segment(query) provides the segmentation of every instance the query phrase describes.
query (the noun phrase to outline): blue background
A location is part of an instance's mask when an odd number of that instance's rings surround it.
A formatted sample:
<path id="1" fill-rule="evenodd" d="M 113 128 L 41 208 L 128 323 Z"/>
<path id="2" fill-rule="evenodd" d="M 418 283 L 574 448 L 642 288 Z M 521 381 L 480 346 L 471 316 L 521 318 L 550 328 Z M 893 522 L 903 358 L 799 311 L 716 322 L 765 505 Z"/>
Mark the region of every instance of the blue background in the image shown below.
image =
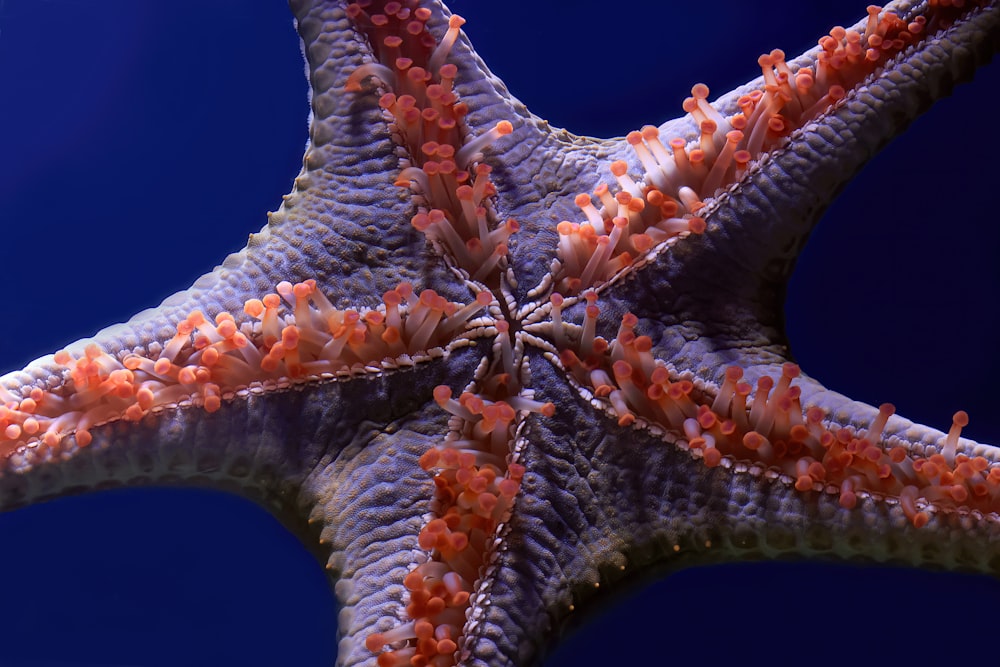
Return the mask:
<path id="1" fill-rule="evenodd" d="M 0 369 L 11 369 L 164 299 L 238 249 L 291 187 L 306 137 L 306 92 L 297 40 L 282 2 L 0 0 L 0 264 L 3 268 Z M 144 490 L 72 498 L 0 516 L 0 667 L 86 665 L 330 665 L 334 656 L 336 609 L 321 569 L 295 539 L 262 510 L 230 496 L 192 491 Z M 972 416 L 967 436 L 1000 443 L 996 294 L 1000 293 L 994 201 L 998 140 L 987 124 L 1000 90 L 1000 73 L 995 66 L 939 106 L 872 162 L 829 211 L 804 253 L 789 290 L 788 327 L 794 351 L 805 370 L 838 391 L 877 404 L 890 399 L 906 417 L 943 428 L 960 407 Z M 639 661 L 717 664 L 766 657 L 771 664 L 791 664 L 808 652 L 821 664 L 888 661 L 896 664 L 993 657 L 989 644 L 970 633 L 996 615 L 1000 586 L 988 578 L 884 569 L 769 563 L 683 571 L 620 601 L 561 648 L 552 665 Z M 488 12 L 478 0 L 456 0 L 451 8 L 469 19 L 467 31 L 490 66 L 535 113 L 580 134 L 611 136 L 677 115 L 691 84 L 702 80 L 718 93 L 755 76 L 757 55 L 776 46 L 798 54 L 835 23 L 852 23 L 864 10 L 863 3 L 830 3 L 824 10 L 784 1 L 685 3 L 664 16 L 659 0 L 623 3 L 506 2 Z"/>

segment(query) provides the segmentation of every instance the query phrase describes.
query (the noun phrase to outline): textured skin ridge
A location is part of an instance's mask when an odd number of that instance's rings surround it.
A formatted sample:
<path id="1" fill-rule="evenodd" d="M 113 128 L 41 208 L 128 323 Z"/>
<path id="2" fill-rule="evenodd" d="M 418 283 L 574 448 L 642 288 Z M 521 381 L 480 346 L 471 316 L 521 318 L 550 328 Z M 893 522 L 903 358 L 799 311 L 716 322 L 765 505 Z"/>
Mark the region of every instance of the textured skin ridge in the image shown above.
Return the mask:
<path id="1" fill-rule="evenodd" d="M 342 89 L 351 72 L 371 57 L 367 44 L 353 32 L 353 25 L 340 6 L 320 4 L 314 7 L 292 7 L 302 31 L 312 93 L 310 131 L 311 145 L 307 147 L 303 171 L 296 183 L 302 182 L 301 193 L 294 193 L 272 219 L 279 218 L 277 234 L 300 253 L 290 261 L 301 278 L 323 276 L 324 289 L 335 305 L 365 299 L 370 307 L 380 302 L 381 294 L 404 281 L 435 290 L 453 301 L 467 300 L 467 291 L 456 285 L 442 265 L 422 258 L 426 240 L 410 226 L 398 223 L 412 214 L 408 190 L 393 185 L 400 162 L 376 95 L 347 93 Z"/>
<path id="2" fill-rule="evenodd" d="M 328 566 L 334 574 L 352 585 L 337 587 L 338 599 L 341 604 L 340 631 L 345 638 L 339 646 L 339 660 L 346 665 L 361 664 L 370 658 L 370 652 L 356 638 L 393 627 L 406 617 L 400 602 L 403 593 L 402 580 L 415 563 L 424 558 L 417 542 L 417 534 L 429 512 L 433 486 L 429 477 L 417 463 L 420 455 L 436 442 L 437 436 L 413 431 L 405 421 L 395 433 L 385 434 L 375 427 L 364 434 L 318 475 L 324 485 L 333 486 L 333 492 L 323 505 L 324 539 L 331 547 Z M 423 415 L 431 426 L 443 426 L 443 420 L 429 408 Z M 375 458 L 392 457 L 394 465 L 378 465 Z M 410 498 L 423 498 L 421 502 L 409 503 Z"/>

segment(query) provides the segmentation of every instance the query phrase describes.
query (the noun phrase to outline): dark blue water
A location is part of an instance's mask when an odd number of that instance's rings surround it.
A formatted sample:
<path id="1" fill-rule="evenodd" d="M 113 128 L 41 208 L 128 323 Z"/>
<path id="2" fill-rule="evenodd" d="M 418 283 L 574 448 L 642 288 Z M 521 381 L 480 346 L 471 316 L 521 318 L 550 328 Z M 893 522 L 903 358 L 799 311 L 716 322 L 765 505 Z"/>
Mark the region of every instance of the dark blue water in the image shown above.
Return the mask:
<path id="1" fill-rule="evenodd" d="M 226 0 L 137 3 L 130 0 L 0 0 L 0 265 L 3 269 L 0 369 L 10 369 L 162 300 L 242 246 L 291 187 L 306 136 L 306 96 L 298 45 L 283 3 Z M 71 499 L 0 516 L 0 667 L 88 665 L 330 665 L 335 653 L 335 607 L 321 569 L 291 535 L 260 509 L 227 495 L 144 490 Z M 910 419 L 946 427 L 959 407 L 971 413 L 970 438 L 1000 442 L 996 295 L 1000 292 L 994 205 L 997 141 L 989 124 L 1000 76 L 994 67 L 918 123 L 867 168 L 830 211 L 805 252 L 790 289 L 787 320 L 793 347 L 805 370 L 839 391 L 876 404 L 888 400 Z M 987 579 L 902 571 L 778 564 L 705 569 L 677 574 L 622 602 L 564 646 L 553 664 L 628 664 L 650 655 L 660 663 L 723 664 L 765 656 L 774 664 L 790 664 L 806 651 L 821 664 L 885 662 L 924 664 L 960 653 L 966 662 L 992 655 L 987 643 L 951 627 L 983 626 L 1000 600 L 1000 586 Z M 454 3 L 485 60 L 536 113 L 581 134 L 613 135 L 676 115 L 692 83 L 703 80 L 718 93 L 755 75 L 757 54 L 776 46 L 797 54 L 834 23 L 851 21 L 863 11 L 791 7 L 792 3 L 713 2 L 664 12 L 656 0 L 628 3 L 496 3 L 504 8 L 486 10 L 479 0 Z"/>

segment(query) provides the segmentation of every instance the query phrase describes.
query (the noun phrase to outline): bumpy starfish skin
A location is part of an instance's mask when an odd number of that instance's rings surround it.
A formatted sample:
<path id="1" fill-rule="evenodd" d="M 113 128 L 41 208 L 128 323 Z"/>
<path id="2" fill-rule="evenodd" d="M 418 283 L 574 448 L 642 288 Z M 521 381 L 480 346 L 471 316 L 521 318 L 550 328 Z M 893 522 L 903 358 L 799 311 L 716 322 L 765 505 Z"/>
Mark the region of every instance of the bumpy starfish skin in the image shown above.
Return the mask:
<path id="1" fill-rule="evenodd" d="M 572 196 L 592 190 L 615 158 L 629 161 L 630 173 L 642 173 L 626 142 L 576 138 L 531 116 L 484 67 L 462 37 L 448 59 L 459 68 L 455 88 L 470 110 L 465 120 L 473 137 L 508 119 L 515 130 L 485 151 L 498 193 L 495 208 L 522 225 L 510 242 L 509 295 L 497 287 L 490 319 L 507 319 L 515 332 L 528 323 L 541 343 L 524 346 L 525 380 L 537 399 L 556 404 L 554 416 L 525 416 L 515 447 L 527 474 L 477 590 L 460 652 L 470 664 L 527 664 L 545 653 L 558 625 L 600 586 L 653 571 L 715 561 L 800 556 L 817 558 L 846 557 L 997 573 L 999 524 L 994 516 L 936 510 L 919 530 L 896 502 L 865 496 L 852 511 L 842 508 L 835 493 L 796 491 L 788 477 L 734 459 L 710 470 L 684 446 L 682 434 L 619 424 L 611 405 L 582 393 L 553 360 L 546 291 L 532 291 L 546 280 L 558 242 L 556 222 L 581 218 Z M 370 665 L 376 657 L 363 645 L 366 635 L 393 627 L 405 617 L 403 577 L 422 557 L 416 538 L 430 513 L 434 484 L 416 461 L 448 432 L 448 415 L 432 400 L 433 387 L 444 384 L 459 391 L 475 379 L 481 360 L 499 357 L 481 322 L 470 326 L 470 341 L 409 368 L 260 387 L 227 398 L 215 414 L 188 403 L 156 411 L 138 423 L 118 421 L 92 429 L 94 443 L 79 449 L 69 437 L 60 459 L 0 472 L 0 510 L 83 490 L 121 484 L 177 482 L 231 488 L 253 496 L 327 549 L 342 605 L 340 662 Z M 781 323 L 782 287 L 812 225 L 845 181 L 910 120 L 994 51 L 1000 11 L 993 4 L 916 51 L 764 160 L 726 194 L 707 203 L 707 233 L 678 240 L 600 289 L 598 333 L 611 340 L 624 312 L 638 316 L 636 330 L 653 339 L 653 354 L 714 392 L 729 365 L 740 365 L 750 379 L 779 373 L 788 356 Z M 292 2 L 307 56 L 312 92 L 311 140 L 295 190 L 242 252 L 157 308 L 93 338 L 108 353 L 162 346 L 189 311 L 243 313 L 243 301 L 271 291 L 277 282 L 315 278 L 335 306 L 373 307 L 402 280 L 465 304 L 470 292 L 409 223 L 415 209 L 409 190 L 395 186 L 400 153 L 373 92 L 345 93 L 346 78 L 370 57 L 370 47 L 337 3 Z M 831 392 L 803 376 L 803 404 L 821 406 L 833 423 L 865 431 L 878 411 Z M 65 369 L 48 357 L 2 379 L 11 392 L 60 383 Z M 938 450 L 943 433 L 893 416 L 884 432 L 917 452 Z M 962 440 L 959 450 L 999 461 L 995 448 Z M 689 118 L 662 126 L 666 136 L 695 136 Z M 715 107 L 732 114 L 739 93 L 761 86 L 759 80 L 718 100 Z M 437 5 L 428 26 L 439 39 L 444 34 L 447 12 Z M 580 300 L 562 314 L 567 323 L 584 321 Z M 66 348 L 82 355 L 86 341 Z M 908 2 L 891 7 L 907 16 Z"/>

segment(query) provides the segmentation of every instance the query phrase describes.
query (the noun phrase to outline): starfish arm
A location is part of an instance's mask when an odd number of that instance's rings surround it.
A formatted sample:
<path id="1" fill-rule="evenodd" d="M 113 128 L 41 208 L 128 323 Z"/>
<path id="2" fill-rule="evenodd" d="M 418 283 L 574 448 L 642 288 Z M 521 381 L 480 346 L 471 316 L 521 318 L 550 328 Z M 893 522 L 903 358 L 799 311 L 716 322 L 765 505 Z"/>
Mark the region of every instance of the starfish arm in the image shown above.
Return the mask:
<path id="1" fill-rule="evenodd" d="M 440 439 L 439 432 L 445 428 L 439 415 L 426 408 L 405 419 L 378 427 L 358 428 L 354 439 L 338 453 L 321 461 L 303 485 L 300 499 L 311 508 L 309 522 L 322 528 L 318 543 L 330 551 L 325 566 L 338 580 L 334 590 L 340 603 L 338 662 L 344 665 L 356 665 L 371 659 L 372 652 L 365 647 L 365 639 L 374 633 L 387 631 L 406 620 L 403 581 L 410 570 L 426 558 L 417 541 L 417 536 L 430 511 L 433 483 L 418 463 L 420 456 Z"/>
<path id="2" fill-rule="evenodd" d="M 448 430 L 447 414 L 429 402 L 433 387 L 443 383 L 462 386 L 470 381 L 482 351 L 470 348 L 454 352 L 447 367 L 439 364 L 435 373 L 408 371 L 364 381 L 373 383 L 359 402 L 335 386 L 328 387 L 333 393 L 325 396 L 323 391 L 303 392 L 302 400 L 310 402 L 310 409 L 281 410 L 280 414 L 304 414 L 314 434 L 302 441 L 323 443 L 317 456 L 308 458 L 302 475 L 283 497 L 304 541 L 320 555 L 332 577 L 336 578 L 335 592 L 341 607 L 339 622 L 339 664 L 348 665 L 367 663 L 373 656 L 365 641 L 376 632 L 385 632 L 406 621 L 404 578 L 415 566 L 428 560 L 428 553 L 418 545 L 418 534 L 433 512 L 434 482 L 419 462 L 420 457 L 441 441 Z M 358 395 L 356 386 L 348 393 Z"/>
<path id="3" fill-rule="evenodd" d="M 742 366 L 751 384 L 764 374 L 778 375 L 780 364 L 792 360 L 781 318 L 785 287 L 796 258 L 816 221 L 845 183 L 857 173 L 867 161 L 923 111 L 992 57 L 1000 32 L 1000 9 L 991 5 L 970 15 L 878 72 L 828 112 L 807 125 L 750 170 L 745 179 L 709 203 L 703 214 L 709 226 L 705 233 L 663 251 L 619 281 L 602 288 L 601 303 L 606 335 L 626 311 L 638 315 L 642 332 L 653 337 L 656 357 L 718 385 L 728 365 Z M 803 377 L 803 404 L 819 406 L 835 416 L 839 424 L 863 430 L 875 417 L 878 409 L 828 390 Z M 886 434 L 906 431 L 911 439 L 937 442 L 944 434 L 892 416 Z M 733 109 L 738 96 L 763 84 L 757 79 L 721 97 L 715 104 L 725 114 Z M 816 66 L 816 48 L 793 61 L 798 68 Z M 903 18 L 914 9 L 906 2 L 891 6 Z M 667 125 L 682 133 L 687 118 Z M 568 317 L 583 318 L 580 302 Z M 698 135 L 689 127 L 688 139 Z"/>
<path id="4" fill-rule="evenodd" d="M 427 293 L 467 301 L 468 291 L 438 258 L 427 252 L 426 240 L 409 225 L 399 223 L 413 210 L 407 190 L 392 183 L 399 170 L 398 150 L 390 137 L 389 127 L 371 95 L 345 90 L 347 78 L 364 62 L 363 40 L 341 6 L 300 7 L 298 19 L 312 92 L 311 131 L 303 168 L 291 193 L 259 234 L 252 234 L 247 247 L 157 307 L 72 344 L 54 356 L 44 357 L 1 378 L 0 399 L 16 413 L 2 416 L 6 441 L 33 443 L 14 468 L 56 458 L 56 440 L 77 429 L 84 438 L 75 447 L 86 448 L 92 426 L 125 418 L 135 422 L 152 408 L 205 399 L 214 411 L 223 391 L 229 399 L 249 383 L 266 376 L 261 359 L 280 335 L 285 347 L 295 348 L 296 342 L 285 341 L 286 320 L 272 316 L 282 307 L 276 290 L 294 311 L 291 280 L 304 287 L 309 280 L 317 308 L 298 325 L 323 322 L 325 341 L 312 340 L 315 347 L 344 349 L 354 344 L 345 342 L 353 326 L 346 318 L 362 319 L 354 308 L 375 307 L 382 295 L 400 284 L 410 295 L 409 279 L 438 290 Z M 223 371 L 232 381 L 193 379 L 196 372 L 208 377 L 214 362 L 202 361 L 207 345 L 228 356 Z M 397 342 L 395 348 L 360 358 L 367 365 L 417 349 L 402 349 Z M 377 348 L 384 317 L 364 312 Z M 174 420 L 171 410 L 157 410 L 166 424 Z M 220 317 L 227 318 L 228 334 L 219 334 Z M 40 494 L 49 497 L 61 492 L 53 487 Z M 417 305 L 415 293 L 407 306 L 411 311 Z M 340 342 L 327 340 L 340 329 Z M 264 307 L 257 296 L 275 302 Z M 189 378 L 179 377 L 185 363 Z M 77 450 L 60 453 L 70 459 Z M 415 326 L 405 335 L 418 336 Z M 425 335 L 419 349 L 428 348 Z M 254 341 L 261 332 L 265 341 Z"/>
<path id="5" fill-rule="evenodd" d="M 283 261 L 281 276 L 290 273 L 300 280 L 315 277 L 334 303 L 369 294 L 375 306 L 380 295 L 402 282 L 417 283 L 458 301 L 469 295 L 455 282 L 442 264 L 427 252 L 425 238 L 405 222 L 415 213 L 409 190 L 394 184 L 401 168 L 399 150 L 391 135 L 379 98 L 368 82 L 358 90 L 345 90 L 349 77 L 374 59 L 371 49 L 340 2 L 292 2 L 292 9 L 302 44 L 310 87 L 310 130 L 303 163 L 293 191 L 274 214 L 260 241 L 252 237 L 250 247 L 259 249 Z M 440 7 L 435 14 L 434 28 L 440 26 Z M 388 86 L 372 78 L 382 91 Z"/>
<path id="6" fill-rule="evenodd" d="M 242 322 L 244 302 L 273 291 L 277 282 L 316 279 L 320 289 L 336 306 L 376 307 L 382 294 L 403 282 L 418 283 L 456 301 L 467 299 L 469 292 L 454 280 L 443 264 L 425 252 L 426 240 L 408 225 L 399 223 L 409 218 L 413 210 L 408 191 L 393 184 L 400 167 L 398 154 L 375 95 L 344 91 L 346 78 L 370 57 L 355 28 L 337 2 L 295 6 L 310 87 L 310 131 L 301 171 L 278 209 L 268 214 L 268 222 L 258 233 L 250 234 L 246 248 L 230 255 L 212 271 L 195 280 L 191 287 L 167 298 L 158 306 L 138 313 L 124 323 L 106 327 L 91 337 L 66 345 L 68 351 L 79 356 L 88 345 L 96 344 L 111 355 L 166 342 L 174 333 L 173 327 L 195 309 L 212 317 L 221 312 L 233 313 Z M 24 385 L 43 385 L 59 372 L 50 358 L 43 358 L 16 373 L 3 376 L 9 390 Z"/>
<path id="7" fill-rule="evenodd" d="M 994 5 L 981 9 L 887 63 L 828 111 L 809 123 L 749 172 L 748 177 L 706 210 L 710 231 L 695 241 L 710 246 L 711 259 L 696 253 L 687 268 L 695 274 L 709 267 L 732 266 L 725 274 L 734 292 L 745 291 L 752 275 L 760 293 L 784 294 L 784 285 L 812 228 L 835 197 L 875 154 L 939 99 L 950 94 L 956 84 L 970 80 L 977 69 L 990 60 L 1000 44 L 1000 9 Z M 817 47 L 794 61 L 799 68 L 816 66 Z M 887 6 L 905 19 L 915 8 L 915 2 Z M 918 195 L 914 193 L 885 192 L 888 199 Z M 732 94 L 718 102 L 723 109 L 732 104 Z M 936 159 L 936 147 L 928 147 L 928 160 Z M 712 227 L 720 231 L 713 237 Z"/>
<path id="8" fill-rule="evenodd" d="M 789 359 L 782 310 L 787 281 L 808 234 L 837 194 L 875 154 L 936 100 L 948 94 L 957 83 L 971 78 L 974 71 L 994 54 L 1000 32 L 1000 9 L 993 5 L 977 12 L 885 66 L 827 112 L 792 134 L 789 139 L 750 168 L 745 178 L 709 201 L 701 213 L 708 226 L 706 232 L 657 253 L 634 272 L 625 271 L 621 281 L 601 289 L 602 308 L 615 323 L 626 310 L 656 320 L 645 328 L 662 345 L 658 354 L 680 368 L 712 369 L 718 382 L 727 363 L 734 363 L 737 354 L 743 366 L 778 364 Z M 764 85 L 760 77 L 722 96 L 714 104 L 723 115 L 733 114 L 739 97 Z M 660 136 L 679 136 L 691 141 L 699 136 L 689 116 L 661 125 Z M 791 61 L 794 68 L 816 67 L 818 47 Z M 896 3 L 889 7 L 905 18 L 913 3 Z M 630 173 L 644 173 L 635 155 L 627 155 Z M 885 197 L 907 197 L 915 194 L 887 192 Z M 609 155 L 623 155 L 625 151 L 609 151 Z"/>
<path id="9" fill-rule="evenodd" d="M 867 495 L 851 510 L 840 505 L 837 490 L 827 487 L 802 493 L 787 475 L 748 461 L 733 460 L 709 469 L 674 434 L 646 426 L 619 428 L 598 408 L 600 401 L 583 398 L 553 375 L 552 366 L 539 359 L 532 366 L 533 379 L 546 387 L 546 397 L 565 408 L 550 419 L 530 418 L 525 432 L 528 473 L 518 503 L 492 567 L 488 590 L 490 602 L 471 629 L 473 665 L 530 664 L 553 649 L 558 636 L 581 625 L 591 611 L 604 607 L 610 597 L 681 568 L 724 562 L 797 558 L 861 561 L 914 567 L 956 569 L 996 574 L 1000 560 L 1000 525 L 976 512 L 942 513 L 930 524 L 916 529 L 897 500 Z M 900 420 L 889 437 L 893 443 L 927 434 L 927 429 Z M 636 637 L 610 637 L 606 640 L 633 656 L 638 650 L 627 643 L 644 641 Z M 995 448 L 963 443 L 966 453 L 995 456 Z M 929 453 L 936 444 L 928 438 L 915 446 Z"/>
<path id="10" fill-rule="evenodd" d="M 231 395 L 216 412 L 206 414 L 204 408 L 188 401 L 151 412 L 139 422 L 117 420 L 90 428 L 92 440 L 85 446 L 67 437 L 51 455 L 40 442 L 10 454 L 0 478 L 0 511 L 88 491 L 122 487 L 159 486 L 198 486 L 233 492 L 252 499 L 279 517 L 315 550 L 315 534 L 306 529 L 306 521 L 316 504 L 320 486 L 312 477 L 333 459 L 342 460 L 357 454 L 349 446 L 365 431 L 384 427 L 431 400 L 433 387 L 444 382 L 457 383 L 470 376 L 477 359 L 467 350 L 458 349 L 448 365 L 431 362 L 415 373 L 412 369 L 290 385 L 246 388 Z"/>

